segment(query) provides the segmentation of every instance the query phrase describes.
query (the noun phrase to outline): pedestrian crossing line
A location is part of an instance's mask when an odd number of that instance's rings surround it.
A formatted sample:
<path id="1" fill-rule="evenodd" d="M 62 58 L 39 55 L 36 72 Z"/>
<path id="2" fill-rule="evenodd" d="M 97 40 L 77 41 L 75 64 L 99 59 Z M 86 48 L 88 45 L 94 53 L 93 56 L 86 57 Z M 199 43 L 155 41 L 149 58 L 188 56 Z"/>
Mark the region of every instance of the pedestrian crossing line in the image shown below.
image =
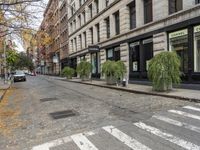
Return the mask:
<path id="1" fill-rule="evenodd" d="M 180 115 L 191 118 L 198 120 L 200 120 L 200 116 L 195 115 L 181 111 L 175 110 L 168 110 L 168 112 L 174 113 Z"/>
<path id="2" fill-rule="evenodd" d="M 184 140 L 171 134 L 167 133 L 164 132 L 154 127 L 150 126 L 147 125 L 141 122 L 137 122 L 139 123 L 134 123 L 134 125 L 141 129 L 146 130 L 144 131 L 150 132 L 150 133 L 162 138 L 165 140 L 175 144 L 185 149 L 190 150 L 200 150 L 200 146 L 194 144 L 190 142 Z"/>
<path id="3" fill-rule="evenodd" d="M 79 148 L 81 150 L 98 150 L 98 148 L 94 147 L 96 146 L 92 144 L 86 137 L 87 136 L 83 136 L 85 135 L 81 133 L 80 134 L 72 135 L 71 137 L 72 139 Z"/>
<path id="4" fill-rule="evenodd" d="M 183 108 L 192 110 L 200 112 L 200 108 L 195 107 L 191 106 L 187 106 L 183 107 Z"/>
<path id="5" fill-rule="evenodd" d="M 165 122 L 176 126 L 183 127 L 190 130 L 200 133 L 200 128 L 196 126 L 191 125 L 183 122 L 180 122 L 176 120 L 172 119 L 162 116 L 161 116 L 156 115 L 152 117 Z"/>
<path id="6" fill-rule="evenodd" d="M 107 126 L 102 128 L 104 129 L 104 130 L 116 138 L 120 141 L 122 142 L 129 147 L 134 150 L 151 150 L 151 149 L 144 145 L 139 142 L 126 134 L 119 130 L 113 126 Z"/>

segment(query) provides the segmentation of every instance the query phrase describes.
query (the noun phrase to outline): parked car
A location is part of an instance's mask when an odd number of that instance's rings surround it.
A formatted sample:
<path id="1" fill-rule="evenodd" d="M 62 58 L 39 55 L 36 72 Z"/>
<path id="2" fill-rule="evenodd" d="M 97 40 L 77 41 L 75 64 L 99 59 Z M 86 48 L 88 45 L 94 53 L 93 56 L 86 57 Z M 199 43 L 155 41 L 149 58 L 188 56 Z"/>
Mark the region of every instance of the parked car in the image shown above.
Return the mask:
<path id="1" fill-rule="evenodd" d="M 18 72 L 17 70 L 13 76 L 13 78 L 14 82 L 21 81 L 26 81 L 26 77 L 24 72 L 19 70 Z"/>

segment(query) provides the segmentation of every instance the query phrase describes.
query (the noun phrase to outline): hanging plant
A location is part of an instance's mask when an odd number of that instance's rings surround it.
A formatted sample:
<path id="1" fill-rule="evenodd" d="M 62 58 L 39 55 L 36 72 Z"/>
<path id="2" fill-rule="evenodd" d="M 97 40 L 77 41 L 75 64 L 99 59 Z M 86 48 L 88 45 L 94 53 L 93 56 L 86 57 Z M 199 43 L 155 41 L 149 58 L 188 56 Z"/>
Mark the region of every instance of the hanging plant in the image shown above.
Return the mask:
<path id="1" fill-rule="evenodd" d="M 176 53 L 174 52 L 161 52 L 161 53 L 152 58 L 149 64 L 148 75 L 149 79 L 152 81 L 153 85 L 153 90 L 160 91 L 166 91 L 172 89 L 172 84 L 180 84 L 181 80 L 180 75 L 181 75 L 180 68 L 180 59 Z"/>

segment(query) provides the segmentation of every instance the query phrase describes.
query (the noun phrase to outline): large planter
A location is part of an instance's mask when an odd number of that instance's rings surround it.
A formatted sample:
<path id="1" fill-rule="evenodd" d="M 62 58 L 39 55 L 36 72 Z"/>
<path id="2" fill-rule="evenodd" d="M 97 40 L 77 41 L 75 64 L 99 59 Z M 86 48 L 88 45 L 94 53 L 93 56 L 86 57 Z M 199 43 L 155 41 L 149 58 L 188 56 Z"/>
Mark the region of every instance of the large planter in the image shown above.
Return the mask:
<path id="1" fill-rule="evenodd" d="M 106 79 L 106 83 L 109 85 L 115 85 L 116 83 L 116 79 L 115 78 L 111 76 L 107 76 Z"/>
<path id="2" fill-rule="evenodd" d="M 156 87 L 153 87 L 154 92 L 155 91 L 162 92 L 167 91 L 171 91 L 173 89 L 172 82 L 168 84 L 170 85 L 168 85 L 164 82 L 163 82 L 158 90 Z"/>

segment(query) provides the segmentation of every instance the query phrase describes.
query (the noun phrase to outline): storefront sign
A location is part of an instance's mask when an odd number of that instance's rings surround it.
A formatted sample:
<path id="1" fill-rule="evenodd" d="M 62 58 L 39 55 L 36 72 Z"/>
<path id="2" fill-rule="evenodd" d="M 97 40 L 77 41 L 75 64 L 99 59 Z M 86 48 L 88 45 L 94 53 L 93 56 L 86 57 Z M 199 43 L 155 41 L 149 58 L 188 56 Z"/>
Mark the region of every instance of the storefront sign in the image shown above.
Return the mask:
<path id="1" fill-rule="evenodd" d="M 169 34 L 169 38 L 174 38 L 183 36 L 188 34 L 188 30 L 186 29 L 178 31 L 177 31 Z"/>
<path id="2" fill-rule="evenodd" d="M 195 27 L 194 28 L 194 33 L 200 32 L 200 25 Z"/>
<path id="3" fill-rule="evenodd" d="M 99 46 L 89 46 L 88 49 L 89 52 L 99 52 L 100 50 Z"/>
<path id="4" fill-rule="evenodd" d="M 133 42 L 135 43 L 131 43 L 130 46 L 132 48 L 139 45 L 141 43 L 137 42 Z"/>

